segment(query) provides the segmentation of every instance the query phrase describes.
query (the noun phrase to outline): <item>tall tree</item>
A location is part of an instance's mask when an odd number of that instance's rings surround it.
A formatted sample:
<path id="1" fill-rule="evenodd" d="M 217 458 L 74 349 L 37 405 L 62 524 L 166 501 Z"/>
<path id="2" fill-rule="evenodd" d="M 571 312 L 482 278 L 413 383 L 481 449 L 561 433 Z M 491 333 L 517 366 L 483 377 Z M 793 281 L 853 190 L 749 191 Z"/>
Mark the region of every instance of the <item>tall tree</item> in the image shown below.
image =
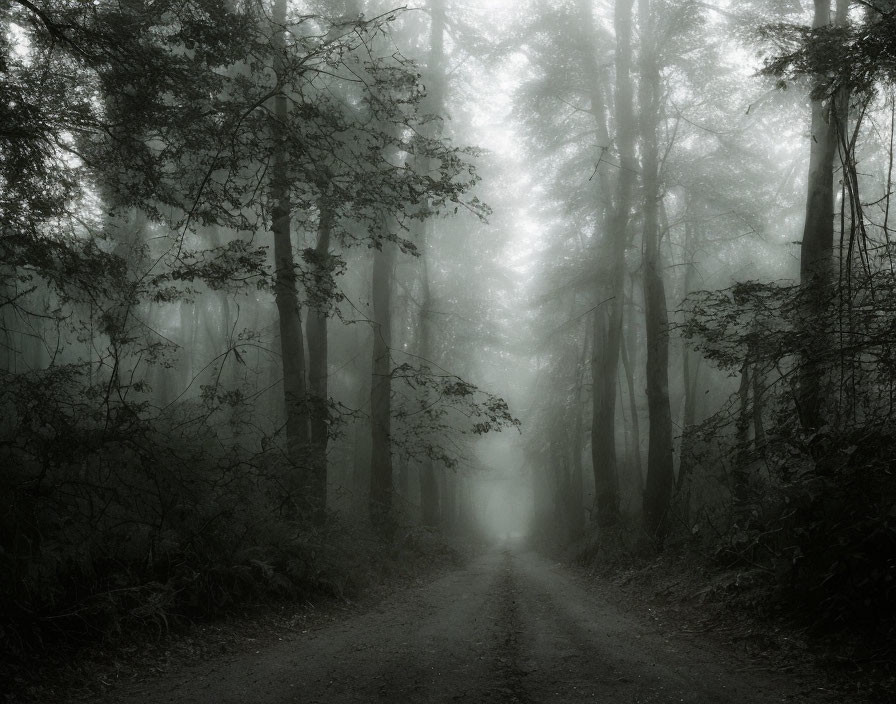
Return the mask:
<path id="1" fill-rule="evenodd" d="M 825 373 L 817 359 L 817 345 L 826 345 L 824 339 L 819 337 L 819 321 L 823 319 L 826 302 L 833 276 L 834 230 L 834 171 L 838 148 L 846 129 L 848 93 L 844 87 L 833 91 L 824 89 L 828 83 L 826 76 L 817 76 L 814 82 L 811 104 L 810 153 L 805 219 L 800 249 L 800 279 L 805 288 L 805 307 L 800 313 L 804 347 L 802 366 L 799 377 L 799 410 L 801 423 L 806 430 L 818 429 L 824 422 L 824 397 Z M 830 0 L 814 0 L 813 30 L 821 31 L 834 24 L 842 26 L 846 24 L 849 0 L 836 0 L 836 15 L 832 17 Z"/>
<path id="2" fill-rule="evenodd" d="M 658 222 L 660 198 L 658 141 L 660 78 L 657 50 L 656 18 L 650 0 L 639 0 L 640 46 L 639 122 L 641 137 L 641 166 L 643 189 L 643 276 L 647 357 L 646 374 L 649 427 L 648 461 L 643 504 L 645 524 L 649 532 L 661 539 L 667 527 L 667 511 L 674 484 L 672 425 L 668 381 L 669 331 Z"/>
<path id="3" fill-rule="evenodd" d="M 392 423 L 391 395 L 392 391 L 392 293 L 396 246 L 385 237 L 374 252 L 374 263 L 372 281 L 372 374 L 370 400 L 371 434 L 371 459 L 369 505 L 371 523 L 377 532 L 388 535 L 392 529 L 393 470 L 391 433 Z M 386 216 L 383 231 L 387 234 L 394 225 L 394 218 Z"/>
<path id="4" fill-rule="evenodd" d="M 442 115 L 445 108 L 445 25 L 446 21 L 444 0 L 430 0 L 429 6 L 430 18 L 430 47 L 427 68 L 428 95 L 426 103 L 428 112 L 433 115 Z M 433 338 L 435 329 L 433 317 L 435 304 L 431 281 L 429 249 L 432 245 L 433 226 L 431 218 L 425 217 L 420 224 L 420 247 L 422 263 L 421 281 L 422 291 L 419 325 L 419 354 L 427 365 L 432 363 L 435 350 Z M 439 495 L 439 484 L 436 478 L 434 461 L 428 456 L 424 456 L 420 470 L 421 517 L 424 525 L 435 526 L 439 521 L 440 510 Z M 433 166 L 431 159 L 418 159 L 422 171 L 428 175 Z M 431 122 L 429 127 L 434 138 L 441 134 L 441 120 Z"/>
<path id="5" fill-rule="evenodd" d="M 311 508 L 318 521 L 323 520 L 327 503 L 327 451 L 329 438 L 328 341 L 327 320 L 331 294 L 332 269 L 330 245 L 335 215 L 334 196 L 328 179 L 324 178 L 320 182 L 321 193 L 318 200 L 318 214 L 317 237 L 311 263 L 313 278 L 320 297 L 310 302 L 306 328 L 308 351 L 308 380 L 310 423 L 310 473 L 308 487 Z"/>
<path id="6" fill-rule="evenodd" d="M 608 526 L 617 523 L 619 511 L 619 485 L 616 443 L 616 404 L 623 325 L 625 266 L 625 253 L 631 205 L 631 195 L 637 168 L 635 157 L 635 126 L 631 72 L 633 0 L 616 0 L 614 12 L 614 24 L 616 37 L 615 56 L 615 141 L 618 163 L 614 202 L 610 206 L 608 194 L 601 194 L 604 206 L 609 213 L 597 264 L 600 280 L 598 290 L 606 293 L 607 300 L 595 308 L 593 328 L 594 339 L 592 369 L 593 380 L 592 461 L 595 480 L 595 514 L 599 525 Z M 599 123 L 598 134 L 607 135 L 602 105 L 594 86 L 591 109 Z M 598 79 L 597 52 L 593 51 L 594 62 L 592 83 Z M 593 25 L 588 1 L 588 26 Z M 609 144 L 603 144 L 601 158 L 609 149 Z"/>
<path id="7" fill-rule="evenodd" d="M 303 497 L 307 477 L 302 476 L 307 466 L 306 455 L 309 439 L 304 339 L 298 295 L 296 268 L 292 244 L 292 219 L 290 154 L 287 149 L 285 136 L 288 125 L 289 102 L 284 88 L 286 66 L 287 0 L 275 0 L 272 15 L 272 43 L 276 84 L 270 121 L 273 155 L 270 180 L 271 226 L 274 243 L 275 275 L 274 292 L 277 310 L 282 364 L 287 450 L 291 475 L 284 481 L 290 492 L 289 499 L 295 506 Z"/>

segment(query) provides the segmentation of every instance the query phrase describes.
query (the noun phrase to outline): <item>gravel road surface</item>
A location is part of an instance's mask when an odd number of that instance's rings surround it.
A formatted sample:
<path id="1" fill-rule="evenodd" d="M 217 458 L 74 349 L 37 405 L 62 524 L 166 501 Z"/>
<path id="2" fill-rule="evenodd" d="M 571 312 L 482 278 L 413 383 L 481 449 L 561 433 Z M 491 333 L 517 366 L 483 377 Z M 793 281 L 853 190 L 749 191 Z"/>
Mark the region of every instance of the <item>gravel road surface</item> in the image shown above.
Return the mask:
<path id="1" fill-rule="evenodd" d="M 702 634 L 662 633 L 647 613 L 626 613 L 611 605 L 598 589 L 571 570 L 528 551 L 508 548 L 485 554 L 468 565 L 433 582 L 396 593 L 368 612 L 294 636 L 250 654 L 232 655 L 114 693 L 109 700 L 129 704 L 168 702 L 210 704 L 297 704 L 353 702 L 437 703 L 446 702 L 520 703 L 553 702 L 732 704 L 830 701 L 813 692 L 812 684 L 789 675 L 771 673 L 714 644 Z"/>

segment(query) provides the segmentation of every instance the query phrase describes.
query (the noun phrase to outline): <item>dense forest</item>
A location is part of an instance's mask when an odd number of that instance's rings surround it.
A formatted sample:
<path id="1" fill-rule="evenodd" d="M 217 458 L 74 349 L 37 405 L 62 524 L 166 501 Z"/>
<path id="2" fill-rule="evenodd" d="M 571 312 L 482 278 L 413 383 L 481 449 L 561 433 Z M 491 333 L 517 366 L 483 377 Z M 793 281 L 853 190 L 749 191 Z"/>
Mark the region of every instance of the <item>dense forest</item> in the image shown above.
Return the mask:
<path id="1" fill-rule="evenodd" d="M 246 604 L 344 595 L 444 548 L 513 539 L 605 569 L 668 554 L 741 575 L 771 607 L 822 633 L 860 634 L 871 649 L 892 654 L 896 630 L 896 250 L 890 216 L 896 132 L 896 1 L 718 0 L 420 0 L 401 5 L 380 0 L 0 0 L 0 512 L 1 676 L 19 672 L 50 649 L 82 647 L 127 631 L 160 632 Z"/>

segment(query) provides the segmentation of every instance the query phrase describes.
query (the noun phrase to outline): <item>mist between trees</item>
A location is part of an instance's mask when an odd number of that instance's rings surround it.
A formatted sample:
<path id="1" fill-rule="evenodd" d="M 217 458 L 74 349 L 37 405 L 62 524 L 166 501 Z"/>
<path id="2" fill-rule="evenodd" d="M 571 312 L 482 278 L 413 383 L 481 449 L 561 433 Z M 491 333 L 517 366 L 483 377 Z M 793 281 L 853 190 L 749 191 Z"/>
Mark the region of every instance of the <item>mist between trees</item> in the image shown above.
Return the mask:
<path id="1" fill-rule="evenodd" d="M 20 659 L 57 640 L 84 640 L 136 625 L 168 628 L 170 620 L 216 613 L 242 601 L 354 590 L 385 564 L 425 553 L 441 533 L 467 540 L 525 534 L 542 543 L 575 544 L 589 560 L 690 546 L 724 567 L 738 566 L 781 604 L 798 605 L 816 623 L 892 636 L 896 583 L 896 487 L 893 473 L 896 291 L 890 223 L 894 134 L 895 3 L 681 2 L 639 0 L 503 3 L 244 0 L 8 0 L 0 3 L 0 472 L 0 581 L 8 611 L 0 638 L 8 655 Z"/>

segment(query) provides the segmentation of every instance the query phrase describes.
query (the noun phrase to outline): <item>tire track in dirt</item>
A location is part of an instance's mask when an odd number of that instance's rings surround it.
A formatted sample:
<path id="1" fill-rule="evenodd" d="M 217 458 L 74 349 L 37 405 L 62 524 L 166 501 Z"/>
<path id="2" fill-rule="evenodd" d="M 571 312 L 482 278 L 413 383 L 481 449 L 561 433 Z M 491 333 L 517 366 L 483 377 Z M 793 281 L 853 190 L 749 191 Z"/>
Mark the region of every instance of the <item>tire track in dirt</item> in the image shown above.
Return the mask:
<path id="1" fill-rule="evenodd" d="M 521 624 L 519 609 L 518 591 L 514 574 L 512 554 L 505 549 L 501 566 L 502 574 L 497 583 L 497 592 L 499 596 L 499 615 L 496 622 L 496 637 L 498 641 L 495 656 L 495 669 L 501 679 L 500 692 L 508 697 L 503 700 L 509 704 L 533 704 L 529 695 L 524 681 L 528 673 L 521 665 L 521 650 L 520 646 Z"/>

